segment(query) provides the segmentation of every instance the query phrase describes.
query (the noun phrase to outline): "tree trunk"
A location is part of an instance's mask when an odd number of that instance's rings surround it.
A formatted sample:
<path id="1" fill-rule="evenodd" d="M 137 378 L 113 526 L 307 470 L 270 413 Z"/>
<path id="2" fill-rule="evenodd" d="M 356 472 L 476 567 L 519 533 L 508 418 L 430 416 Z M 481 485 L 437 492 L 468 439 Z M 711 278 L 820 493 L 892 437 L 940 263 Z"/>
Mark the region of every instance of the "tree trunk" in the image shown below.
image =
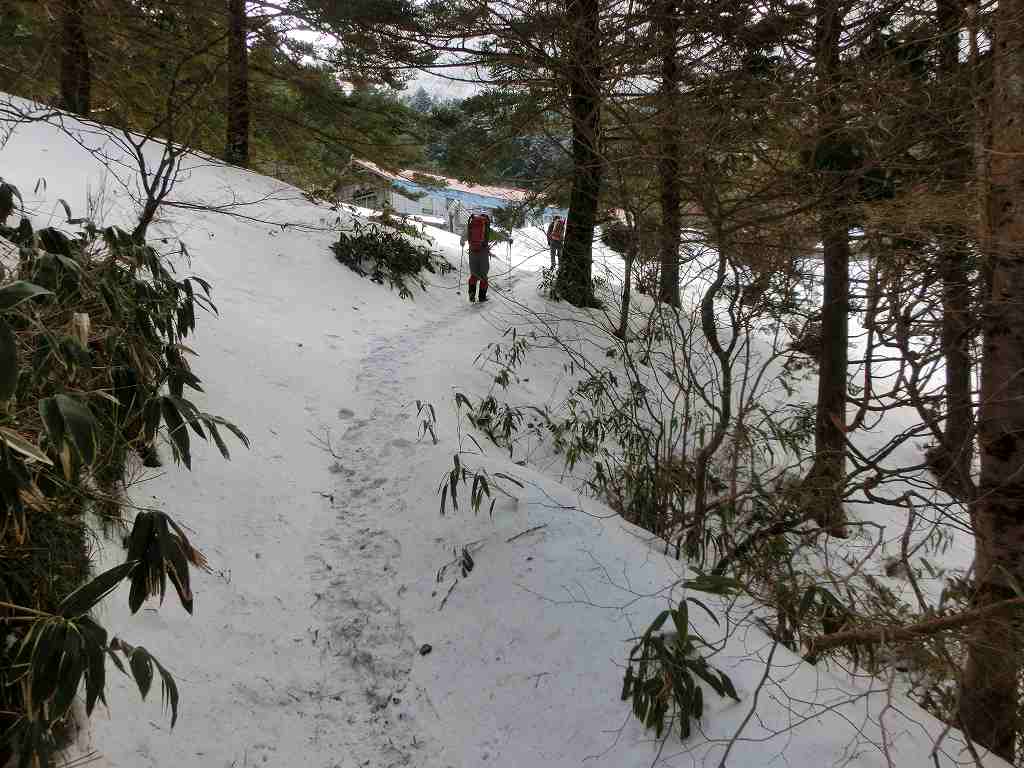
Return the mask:
<path id="1" fill-rule="evenodd" d="M 679 259 L 681 220 L 681 198 L 679 180 L 682 120 L 679 111 L 679 99 L 680 71 L 676 49 L 681 25 L 677 0 L 665 0 L 657 6 L 659 15 L 657 20 L 662 48 L 661 82 L 659 88 L 659 102 L 662 113 L 658 128 L 660 135 L 660 150 L 658 162 L 662 215 L 661 238 L 661 263 L 659 300 L 676 307 L 680 307 Z"/>
<path id="2" fill-rule="evenodd" d="M 945 417 L 940 484 L 951 496 L 966 502 L 971 502 L 974 490 L 972 477 L 974 417 L 973 413 L 970 348 L 972 338 L 970 261 L 967 246 L 967 233 L 958 227 L 949 227 L 940 234 L 940 268 L 943 294 L 942 347 L 945 358 Z M 959 36 L 962 20 L 959 0 L 936 0 L 936 18 L 942 37 L 939 47 L 939 69 L 953 95 L 952 103 L 958 106 L 963 104 L 959 90 Z M 967 133 L 954 112 L 951 125 L 940 140 L 941 162 L 950 185 L 967 185 L 970 162 Z"/>
<path id="3" fill-rule="evenodd" d="M 1024 582 L 1024 377 L 1020 373 L 1024 368 L 1024 195 L 1024 79 L 1024 0 L 1000 0 L 995 17 L 993 54 L 994 64 L 988 206 L 986 213 L 990 246 L 987 255 L 991 271 L 991 288 L 983 315 L 984 336 L 979 417 L 980 481 L 974 510 L 976 545 L 974 608 L 981 608 L 1015 596 L 1014 585 Z M 960 710 L 961 725 L 972 738 L 1012 763 L 1020 730 L 1019 694 L 1022 665 L 1022 615 L 1019 611 L 1003 618 L 979 622 L 969 639 Z"/>
<path id="4" fill-rule="evenodd" d="M 702 298 L 701 311 L 701 329 L 716 359 L 718 370 L 717 410 L 710 439 L 704 443 L 702 429 L 694 462 L 694 499 L 692 519 L 688 521 L 685 547 L 687 555 L 703 567 L 706 554 L 704 547 L 707 519 L 709 484 L 708 480 L 712 461 L 725 439 L 731 422 L 733 400 L 732 355 L 739 338 L 738 328 L 734 324 L 726 331 L 731 337 L 723 348 L 715 315 L 715 305 L 725 284 L 729 262 L 727 255 L 731 249 L 716 222 L 713 232 L 713 241 L 718 244 L 719 253 L 716 278 L 707 288 Z"/>
<path id="5" fill-rule="evenodd" d="M 246 0 L 228 0 L 228 73 L 227 128 L 225 160 L 234 165 L 247 166 L 249 161 L 249 132 L 248 55 L 246 37 Z"/>
<path id="6" fill-rule="evenodd" d="M 941 339 L 945 360 L 945 418 L 942 450 L 944 457 L 940 486 L 955 498 L 970 503 L 974 494 L 971 473 L 973 458 L 974 425 L 971 376 L 972 364 L 970 356 L 971 324 L 969 320 L 971 307 L 968 255 L 961 233 L 950 233 L 940 245 L 940 265 L 943 295 L 943 311 Z"/>
<path id="7" fill-rule="evenodd" d="M 639 217 L 627 215 L 630 220 L 627 225 L 630 231 L 630 242 L 624 255 L 624 278 L 619 325 L 615 335 L 624 341 L 628 340 L 629 321 L 629 314 L 631 299 L 631 287 L 633 266 L 639 250 Z"/>
<path id="8" fill-rule="evenodd" d="M 91 107 L 91 67 L 89 49 L 85 34 L 85 0 L 64 0 L 62 11 L 62 27 L 60 73 L 61 108 L 88 117 Z"/>
<path id="9" fill-rule="evenodd" d="M 822 347 L 818 356 L 819 369 L 815 437 L 815 461 L 806 481 L 816 508 L 815 519 L 821 527 L 829 530 L 833 535 L 844 536 L 846 518 L 842 498 L 846 460 L 845 427 L 847 399 L 849 280 L 848 274 L 850 253 L 847 222 L 840 216 L 828 214 L 823 217 L 824 287 L 821 326 Z"/>
<path id="10" fill-rule="evenodd" d="M 834 536 L 846 537 L 846 516 L 842 501 L 846 458 L 845 432 L 847 392 L 849 288 L 849 262 L 850 258 L 847 179 L 841 170 L 825 181 L 830 189 L 819 220 L 824 262 L 823 299 L 821 317 L 821 348 L 818 356 L 819 370 L 815 438 L 815 460 L 803 486 L 808 493 L 807 504 L 814 509 L 814 519 Z M 835 89 L 839 64 L 839 43 L 843 19 L 838 0 L 816 0 L 816 42 L 815 61 L 818 93 L 819 147 L 826 148 L 839 139 L 842 124 L 841 101 Z"/>
<path id="11" fill-rule="evenodd" d="M 601 100 L 599 8 L 599 0 L 568 0 L 566 7 L 567 19 L 572 26 L 569 56 L 569 89 L 572 126 L 572 152 L 574 171 L 569 210 L 561 260 L 556 282 L 556 295 L 579 307 L 597 306 L 592 284 L 592 246 L 602 180 L 602 160 L 600 154 L 600 116 Z"/>
<path id="12" fill-rule="evenodd" d="M 137 223 L 132 232 L 132 237 L 135 242 L 144 246 L 148 231 L 148 228 L 154 220 L 159 206 L 159 202 L 150 196 L 144 204 Z"/>

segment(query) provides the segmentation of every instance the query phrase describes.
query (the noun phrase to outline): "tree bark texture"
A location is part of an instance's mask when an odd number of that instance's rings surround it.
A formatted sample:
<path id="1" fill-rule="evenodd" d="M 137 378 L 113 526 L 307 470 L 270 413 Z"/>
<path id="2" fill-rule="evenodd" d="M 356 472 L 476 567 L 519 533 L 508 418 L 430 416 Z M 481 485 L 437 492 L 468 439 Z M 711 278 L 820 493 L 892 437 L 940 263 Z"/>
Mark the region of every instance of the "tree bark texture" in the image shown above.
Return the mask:
<path id="1" fill-rule="evenodd" d="M 61 108 L 88 117 L 91 107 L 91 69 L 90 54 L 85 32 L 85 0 L 64 0 L 62 12 L 60 76 Z"/>
<path id="2" fill-rule="evenodd" d="M 247 28 L 246 5 L 245 0 L 228 0 L 228 85 L 227 108 L 227 129 L 225 157 L 226 162 L 236 165 L 247 166 L 249 161 L 249 135 L 250 125 L 248 59 L 246 35 Z"/>
<path id="3" fill-rule="evenodd" d="M 567 0 L 566 16 L 571 29 L 568 63 L 569 89 L 572 130 L 572 153 L 574 172 L 566 231 L 556 284 L 556 295 L 579 307 L 596 306 L 592 278 L 592 247 L 602 181 L 603 162 L 600 153 L 600 120 L 601 98 L 599 6 L 598 0 Z"/>
<path id="4" fill-rule="evenodd" d="M 974 420 L 972 394 L 972 361 L 970 355 L 970 342 L 972 337 L 971 308 L 971 286 L 969 277 L 968 256 L 961 233 L 950 233 L 940 244 L 940 266 L 943 296 L 943 311 L 941 335 L 942 347 L 945 358 L 945 416 L 942 451 L 944 458 L 940 480 L 941 487 L 959 500 L 970 502 L 974 492 L 971 471 L 973 459 Z"/>
<path id="5" fill-rule="evenodd" d="M 624 279 L 621 300 L 619 325 L 615 335 L 622 340 L 628 340 L 629 324 L 629 315 L 631 302 L 632 272 L 639 250 L 640 236 L 639 232 L 640 218 L 627 213 L 627 217 L 630 240 L 624 255 Z"/>
<path id="6" fill-rule="evenodd" d="M 827 198 L 820 216 L 820 235 L 823 246 L 824 274 L 818 385 L 815 438 L 815 459 L 804 485 L 819 525 L 837 536 L 846 537 L 846 516 L 842 500 L 846 458 L 845 432 L 847 397 L 849 287 L 849 262 L 850 258 L 847 180 L 842 171 L 829 174 Z M 841 102 L 836 90 L 839 61 L 839 47 L 843 18 L 838 0 L 816 0 L 816 41 L 815 60 L 818 93 L 819 147 L 829 147 L 840 139 L 842 126 Z"/>
<path id="7" fill-rule="evenodd" d="M 682 136 L 681 132 L 682 124 L 678 98 L 681 74 L 676 50 L 681 27 L 680 12 L 677 0 L 665 0 L 657 4 L 659 34 L 662 52 L 661 81 L 659 87 L 659 105 L 661 112 L 658 128 L 660 139 L 658 166 L 662 215 L 661 238 L 661 260 L 659 300 L 676 307 L 680 307 L 679 259 L 681 220 L 681 197 L 679 181 L 679 172 Z"/>
<path id="8" fill-rule="evenodd" d="M 1024 0 L 1000 0 L 995 18 L 993 51 L 994 65 L 987 219 L 991 286 L 982 316 L 983 348 L 978 438 L 981 466 L 977 499 L 974 510 L 976 544 L 974 608 L 980 608 L 1015 597 L 1014 584 L 1024 583 L 1024 355 Z M 1019 697 L 1022 667 L 1024 619 L 1020 611 L 978 623 L 968 640 L 968 659 L 964 673 L 960 712 L 961 727 L 975 740 L 1012 763 L 1021 730 Z"/>
<path id="9" fill-rule="evenodd" d="M 971 268 L 967 244 L 967 233 L 956 227 L 950 227 L 941 232 L 939 241 L 943 304 L 941 339 L 945 362 L 945 416 L 940 483 L 951 496 L 970 503 L 974 490 L 971 470 L 973 459 L 974 422 L 970 349 L 974 325 L 971 320 L 972 293 Z M 960 92 L 959 36 L 962 25 L 962 14 L 959 0 L 936 0 L 936 20 L 942 35 L 939 45 L 939 70 L 953 96 L 951 108 L 963 110 L 966 116 L 971 113 Z M 946 180 L 952 185 L 965 185 L 970 171 L 969 137 L 963 120 L 951 109 L 951 123 L 939 141 L 940 159 Z"/>

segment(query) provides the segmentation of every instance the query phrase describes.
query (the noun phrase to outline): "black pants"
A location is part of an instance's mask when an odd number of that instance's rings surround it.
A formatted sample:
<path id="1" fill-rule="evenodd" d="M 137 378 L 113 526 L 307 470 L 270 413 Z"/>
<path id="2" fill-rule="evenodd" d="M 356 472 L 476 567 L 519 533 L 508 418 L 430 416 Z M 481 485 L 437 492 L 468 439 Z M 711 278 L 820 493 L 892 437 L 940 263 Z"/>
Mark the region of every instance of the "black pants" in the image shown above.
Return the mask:
<path id="1" fill-rule="evenodd" d="M 469 266 L 471 275 L 484 281 L 486 281 L 489 271 L 489 267 L 490 253 L 488 249 L 484 248 L 479 250 L 470 249 L 469 254 Z"/>
<path id="2" fill-rule="evenodd" d="M 557 261 L 560 257 L 562 249 L 562 241 L 558 240 L 550 240 L 549 244 L 551 256 L 551 266 L 553 270 L 557 265 Z"/>

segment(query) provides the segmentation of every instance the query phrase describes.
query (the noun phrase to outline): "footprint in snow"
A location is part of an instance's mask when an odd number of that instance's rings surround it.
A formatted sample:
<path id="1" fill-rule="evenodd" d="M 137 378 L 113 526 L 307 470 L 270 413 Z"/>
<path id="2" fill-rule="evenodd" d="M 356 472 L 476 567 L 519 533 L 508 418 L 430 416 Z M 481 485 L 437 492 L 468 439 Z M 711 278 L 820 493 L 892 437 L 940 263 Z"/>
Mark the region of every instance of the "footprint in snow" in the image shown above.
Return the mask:
<path id="1" fill-rule="evenodd" d="M 346 429 L 343 435 L 343 438 L 357 438 L 365 427 L 371 422 L 368 419 L 363 421 L 355 421 Z"/>

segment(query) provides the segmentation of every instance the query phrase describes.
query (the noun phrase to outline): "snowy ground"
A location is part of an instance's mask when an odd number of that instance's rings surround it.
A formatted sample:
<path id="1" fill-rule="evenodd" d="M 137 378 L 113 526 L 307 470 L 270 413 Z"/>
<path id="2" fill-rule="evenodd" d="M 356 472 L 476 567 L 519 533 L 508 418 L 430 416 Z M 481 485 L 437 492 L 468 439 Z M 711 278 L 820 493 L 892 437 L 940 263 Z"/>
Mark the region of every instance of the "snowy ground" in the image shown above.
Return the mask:
<path id="1" fill-rule="evenodd" d="M 111 631 L 150 650 L 175 674 L 182 692 L 182 713 L 173 732 L 155 694 L 142 706 L 130 680 L 112 674 L 109 715 L 101 712 L 89 737 L 103 767 L 231 768 L 304 765 L 310 768 L 524 766 L 771 766 L 891 765 L 928 767 L 939 723 L 885 687 L 806 665 L 752 627 L 734 634 L 713 662 L 733 677 L 741 703 L 720 702 L 710 691 L 703 733 L 682 744 L 675 734 L 662 746 L 632 721 L 618 694 L 629 641 L 681 595 L 682 567 L 649 547 L 645 534 L 559 483 L 554 468 L 511 465 L 496 448 L 464 462 L 517 476 L 526 487 L 498 500 L 492 517 L 465 509 L 439 516 L 437 486 L 460 446 L 452 394 L 485 392 L 492 377 L 472 364 L 479 351 L 513 325 L 528 326 L 530 307 L 556 318 L 571 311 L 540 298 L 535 285 L 547 257 L 539 230 L 518 233 L 511 253 L 499 248 L 491 304 L 469 306 L 457 270 L 408 302 L 338 265 L 329 251 L 335 214 L 271 179 L 197 159 L 174 193 L 179 202 L 260 201 L 230 209 L 247 218 L 171 207 L 153 234 L 184 239 L 193 258 L 188 270 L 211 280 L 221 317 L 200 319 L 195 368 L 208 393 L 196 403 L 239 424 L 253 441 L 252 451 L 236 448 L 229 464 L 203 444 L 195 446 L 194 472 L 175 467 L 132 488 L 136 504 L 164 509 L 190 528 L 216 573 L 195 578 L 196 616 L 188 617 L 172 599 L 129 616 L 126 594 L 116 593 L 102 616 Z M 60 223 L 63 197 L 77 215 L 87 209 L 86 190 L 105 190 L 98 207 L 106 224 L 131 214 L 130 197 L 90 154 L 49 126 L 21 127 L 0 152 L 0 176 L 19 185 L 37 224 Z M 565 381 L 560 364 L 534 365 L 520 393 L 543 403 Z M 438 446 L 418 438 L 417 398 L 436 406 Z M 968 762 L 952 735 L 938 749 L 939 765 Z M 457 235 L 428 230 L 453 264 L 460 265 Z M 466 577 L 447 565 L 464 545 L 470 548 L 476 566 Z M 694 611 L 694 625 L 713 640 L 720 630 Z M 124 555 L 115 542 L 100 554 L 108 563 Z"/>

